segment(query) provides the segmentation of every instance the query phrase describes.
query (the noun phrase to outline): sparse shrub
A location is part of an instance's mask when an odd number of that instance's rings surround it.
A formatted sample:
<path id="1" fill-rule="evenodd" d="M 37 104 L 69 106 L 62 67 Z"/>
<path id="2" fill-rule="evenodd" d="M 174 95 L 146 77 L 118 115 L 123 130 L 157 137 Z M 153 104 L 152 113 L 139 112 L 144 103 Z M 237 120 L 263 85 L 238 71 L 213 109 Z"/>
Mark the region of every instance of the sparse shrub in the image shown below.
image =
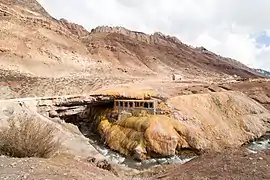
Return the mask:
<path id="1" fill-rule="evenodd" d="M 56 129 L 51 125 L 47 123 L 40 121 L 34 117 L 24 116 L 16 118 L 10 118 L 8 121 L 8 127 L 0 130 L 0 154 L 12 157 L 20 158 L 29 157 L 33 157 L 48 158 L 55 154 L 59 149 L 61 143 L 59 139 L 55 137 Z"/>
<path id="2" fill-rule="evenodd" d="M 256 110 L 250 110 L 250 113 L 253 114 L 258 114 Z"/>
<path id="3" fill-rule="evenodd" d="M 212 97 L 212 99 L 216 106 L 221 110 L 222 110 L 222 105 L 218 98 L 214 97 Z"/>

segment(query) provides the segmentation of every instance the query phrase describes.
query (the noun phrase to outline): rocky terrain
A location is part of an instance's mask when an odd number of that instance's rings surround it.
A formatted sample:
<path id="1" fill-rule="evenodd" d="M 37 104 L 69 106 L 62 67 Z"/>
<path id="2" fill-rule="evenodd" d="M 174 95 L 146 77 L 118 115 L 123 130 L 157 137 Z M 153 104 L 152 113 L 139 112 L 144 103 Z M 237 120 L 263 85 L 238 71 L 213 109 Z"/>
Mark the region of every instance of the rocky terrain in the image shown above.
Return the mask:
<path id="1" fill-rule="evenodd" d="M 253 153 L 249 152 L 242 146 L 270 132 L 270 79 L 261 71 L 250 68 L 235 60 L 217 55 L 203 47 L 191 47 L 175 37 L 157 32 L 153 34 L 132 31 L 122 27 L 100 26 L 88 31 L 82 26 L 63 19 L 56 19 L 50 16 L 36 0 L 0 0 L 0 128 L 6 127 L 9 117 L 16 116 L 31 115 L 43 123 L 52 124 L 57 130 L 56 137 L 62 137 L 62 145 L 58 155 L 49 159 L 30 158 L 19 159 L 0 156 L 0 179 L 196 179 L 269 179 L 269 151 Z M 163 115 L 130 115 L 117 122 L 111 121 L 112 114 L 110 110 L 114 98 L 139 99 L 158 99 Z M 104 153 L 95 141 L 89 137 L 94 134 L 98 136 L 98 143 L 102 142 L 104 147 L 115 151 L 123 159 L 133 158 L 141 160 L 156 161 L 155 158 L 167 158 L 171 156 L 191 155 L 198 157 L 186 164 L 175 164 L 153 168 L 140 172 L 117 162 L 110 161 L 109 153 Z M 221 171 L 224 176 L 220 176 Z"/>
<path id="2" fill-rule="evenodd" d="M 53 180 L 66 179 L 84 179 L 95 180 L 99 179 L 110 180 L 119 180 L 120 178 L 116 176 L 112 173 L 97 167 L 92 163 L 82 159 L 72 157 L 64 156 L 59 156 L 53 159 L 41 159 L 29 158 L 23 159 L 9 158 L 2 156 L 0 159 L 0 179 L 8 179 L 12 180 L 16 179 L 39 180 L 49 179 Z"/>
<path id="3" fill-rule="evenodd" d="M 270 179 L 269 168 L 269 160 L 270 162 L 269 150 L 255 154 L 250 154 L 246 151 L 240 150 L 235 150 L 233 151 L 226 151 L 221 153 L 209 154 L 204 155 L 199 158 L 187 163 L 184 165 L 172 165 L 160 167 L 156 168 L 155 171 L 145 174 L 139 177 L 147 179 L 178 180 L 182 180 L 191 179 L 195 180 L 210 179 L 217 179 L 221 180 L 234 179 Z"/>
<path id="4" fill-rule="evenodd" d="M 193 48 L 182 43 L 176 38 L 157 33 L 150 35 L 138 32 L 134 32 L 121 27 L 99 27 L 89 32 L 81 26 L 74 24 L 62 19 L 58 20 L 51 18 L 37 2 L 33 1 L 12 1 L 10 0 L 1 2 L 1 48 L 1 69 L 18 71 L 21 73 L 26 73 L 30 75 L 55 78 L 72 75 L 73 78 L 76 74 L 80 77 L 90 75 L 96 78 L 107 78 L 112 76 L 129 78 L 134 79 L 149 76 L 159 76 L 163 79 L 170 78 L 172 73 L 177 73 L 181 74 L 187 78 L 195 76 L 210 76 L 214 78 L 226 77 L 229 75 L 238 75 L 242 77 L 256 77 L 256 72 L 240 63 L 230 59 L 221 57 L 203 48 Z"/>

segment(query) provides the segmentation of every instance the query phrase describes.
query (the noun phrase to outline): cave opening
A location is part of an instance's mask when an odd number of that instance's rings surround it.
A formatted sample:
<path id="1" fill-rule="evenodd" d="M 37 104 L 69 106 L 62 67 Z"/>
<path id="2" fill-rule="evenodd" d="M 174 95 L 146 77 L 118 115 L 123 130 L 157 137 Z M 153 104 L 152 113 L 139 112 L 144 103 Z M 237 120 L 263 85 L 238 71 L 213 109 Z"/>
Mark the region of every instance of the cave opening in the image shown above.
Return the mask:
<path id="1" fill-rule="evenodd" d="M 167 162 L 173 161 L 177 162 L 181 162 L 182 160 L 180 157 L 175 159 L 172 157 L 161 157 L 157 154 L 149 153 L 153 156 L 150 160 L 146 160 L 142 166 L 137 166 L 138 161 L 134 159 L 132 155 L 128 156 L 125 156 L 114 150 L 109 148 L 105 143 L 105 139 L 103 139 L 101 134 L 98 131 L 98 127 L 101 121 L 105 118 L 110 122 L 116 122 L 122 116 L 121 112 L 119 118 L 119 112 L 114 110 L 116 105 L 121 105 L 133 108 L 139 107 L 142 108 L 144 107 L 151 108 L 155 105 L 148 102 L 118 102 L 113 99 L 113 100 L 91 103 L 84 101 L 78 101 L 71 103 L 60 104 L 55 111 L 56 111 L 58 117 L 67 123 L 77 126 L 80 131 L 85 137 L 89 139 L 89 143 L 98 151 L 104 156 L 109 158 L 118 163 L 127 165 L 129 167 L 137 169 L 142 169 L 154 166 L 159 164 L 163 159 Z"/>
<path id="2" fill-rule="evenodd" d="M 113 111 L 114 105 L 114 101 L 107 101 L 109 102 L 105 102 L 94 104 L 86 105 L 82 108 L 76 112 L 76 109 L 74 108 L 75 113 L 63 113 L 61 110 L 56 112 L 59 114 L 64 114 L 59 118 L 65 121 L 66 123 L 70 123 L 77 126 L 83 135 L 88 138 L 94 140 L 98 140 L 102 143 L 103 143 L 98 131 L 98 126 L 100 122 L 102 117 L 105 117 L 110 120 L 115 120 L 118 118 L 118 114 Z"/>

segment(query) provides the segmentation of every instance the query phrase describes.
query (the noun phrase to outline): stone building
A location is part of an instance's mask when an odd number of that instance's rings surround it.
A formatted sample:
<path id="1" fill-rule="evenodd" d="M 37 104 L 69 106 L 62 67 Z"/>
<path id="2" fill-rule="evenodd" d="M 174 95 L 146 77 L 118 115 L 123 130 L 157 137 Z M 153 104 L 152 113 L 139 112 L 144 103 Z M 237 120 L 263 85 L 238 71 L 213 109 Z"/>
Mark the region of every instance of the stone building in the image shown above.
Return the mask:
<path id="1" fill-rule="evenodd" d="M 119 112 L 123 111 L 134 112 L 141 112 L 139 111 L 143 110 L 147 112 L 150 114 L 156 114 L 157 102 L 156 100 L 124 100 L 116 99 L 118 100 L 114 100 L 114 110 Z"/>

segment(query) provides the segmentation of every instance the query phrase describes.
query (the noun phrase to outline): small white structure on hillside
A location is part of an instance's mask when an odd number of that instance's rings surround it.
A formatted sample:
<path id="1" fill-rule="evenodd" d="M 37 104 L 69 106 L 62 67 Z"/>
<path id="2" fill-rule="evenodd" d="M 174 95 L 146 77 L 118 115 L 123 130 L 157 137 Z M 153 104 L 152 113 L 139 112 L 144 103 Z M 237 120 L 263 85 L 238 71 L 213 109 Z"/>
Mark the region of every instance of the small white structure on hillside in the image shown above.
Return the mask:
<path id="1" fill-rule="evenodd" d="M 172 79 L 173 81 L 178 80 L 182 80 L 182 76 L 179 74 L 175 74 L 175 72 L 172 76 Z"/>

